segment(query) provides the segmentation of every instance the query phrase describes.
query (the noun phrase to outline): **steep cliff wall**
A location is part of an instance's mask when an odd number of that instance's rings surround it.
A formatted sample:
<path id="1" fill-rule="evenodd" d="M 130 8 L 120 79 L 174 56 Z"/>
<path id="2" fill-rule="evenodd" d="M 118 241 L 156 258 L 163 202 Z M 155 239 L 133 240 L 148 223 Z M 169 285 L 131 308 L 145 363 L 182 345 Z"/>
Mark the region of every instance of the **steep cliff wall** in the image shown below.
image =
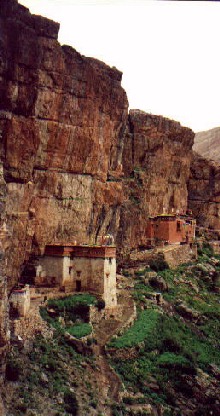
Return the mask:
<path id="1" fill-rule="evenodd" d="M 0 264 L 0 354 L 4 355 L 7 342 L 7 293 L 17 281 L 30 256 L 42 254 L 47 243 L 73 241 L 93 243 L 99 234 L 111 233 L 116 237 L 119 252 L 124 255 L 128 251 L 145 245 L 145 235 L 146 219 L 148 215 L 187 208 L 187 183 L 194 134 L 191 130 L 183 127 L 178 123 L 159 116 L 154 116 L 138 111 L 131 111 L 128 118 L 128 104 L 126 94 L 121 86 L 122 73 L 92 58 L 86 58 L 70 47 L 60 45 L 57 40 L 59 25 L 47 19 L 30 14 L 28 9 L 18 4 L 16 0 L 1 0 L 0 9 L 0 133 L 1 137 L 0 158 L 1 165 L 0 186 L 1 241 Z"/>
<path id="2" fill-rule="evenodd" d="M 189 205 L 197 219 L 199 225 L 212 228 L 220 231 L 220 165 L 214 162 L 209 161 L 196 153 L 194 153 L 192 163 L 188 187 L 189 197 Z"/>
<path id="3" fill-rule="evenodd" d="M 151 115 L 138 110 L 131 110 L 129 115 L 127 132 L 124 144 L 123 161 L 124 178 L 123 183 L 124 194 L 126 195 L 126 199 L 122 206 L 118 242 L 124 252 L 132 248 L 142 247 L 146 244 L 145 230 L 146 226 L 146 220 L 149 215 L 154 215 L 165 212 L 170 213 L 173 211 L 181 210 L 185 211 L 187 207 L 187 183 L 189 175 L 194 133 L 189 129 L 181 126 L 180 123 L 158 116 Z"/>
<path id="4" fill-rule="evenodd" d="M 2 0 L 1 5 L 1 82 L 0 86 L 2 95 L 0 113 L 2 144 L 1 160 L 4 166 L 4 174 L 7 185 L 7 215 L 8 227 L 13 237 L 8 264 L 9 288 L 14 284 L 31 253 L 40 254 L 48 242 L 76 240 L 87 243 L 95 240 L 98 234 L 107 231 L 115 233 L 119 220 L 119 208 L 123 198 L 121 184 L 113 179 L 120 174 L 123 134 L 127 120 L 127 97 L 120 84 L 122 73 L 94 59 L 83 57 L 72 48 L 67 46 L 61 47 L 57 40 L 59 25 L 45 18 L 31 15 L 28 10 L 13 0 Z"/>

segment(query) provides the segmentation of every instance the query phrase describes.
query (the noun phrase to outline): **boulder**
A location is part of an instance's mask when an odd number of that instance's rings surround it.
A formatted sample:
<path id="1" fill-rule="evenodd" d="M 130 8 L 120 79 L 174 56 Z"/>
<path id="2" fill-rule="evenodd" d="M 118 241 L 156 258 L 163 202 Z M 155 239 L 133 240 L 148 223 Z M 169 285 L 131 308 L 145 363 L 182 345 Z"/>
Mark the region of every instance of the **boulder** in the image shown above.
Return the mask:
<path id="1" fill-rule="evenodd" d="M 168 290 L 168 285 L 164 278 L 160 276 L 157 276 L 157 275 L 149 279 L 149 282 L 151 286 L 163 292 Z"/>

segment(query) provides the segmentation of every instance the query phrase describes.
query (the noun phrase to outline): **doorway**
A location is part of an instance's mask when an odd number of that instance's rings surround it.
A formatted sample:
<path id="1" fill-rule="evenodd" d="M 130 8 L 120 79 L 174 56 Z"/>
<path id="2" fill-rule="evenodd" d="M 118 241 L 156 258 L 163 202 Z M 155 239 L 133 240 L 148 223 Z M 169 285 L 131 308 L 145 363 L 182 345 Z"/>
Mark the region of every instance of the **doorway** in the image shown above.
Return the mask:
<path id="1" fill-rule="evenodd" d="M 81 291 L 81 280 L 76 280 L 76 291 L 79 292 Z"/>

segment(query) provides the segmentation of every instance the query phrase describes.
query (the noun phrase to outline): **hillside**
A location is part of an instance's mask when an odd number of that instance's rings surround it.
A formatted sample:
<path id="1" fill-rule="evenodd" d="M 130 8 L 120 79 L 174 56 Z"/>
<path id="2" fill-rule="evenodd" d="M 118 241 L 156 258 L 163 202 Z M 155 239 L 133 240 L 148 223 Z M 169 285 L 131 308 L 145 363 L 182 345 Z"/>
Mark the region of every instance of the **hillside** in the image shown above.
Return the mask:
<path id="1" fill-rule="evenodd" d="M 207 159 L 215 161 L 220 163 L 220 126 L 209 130 L 196 133 L 194 141 L 193 150 L 199 154 L 203 157 Z"/>
<path id="2" fill-rule="evenodd" d="M 196 263 L 184 265 L 175 270 L 166 269 L 166 264 L 152 263 L 150 268 L 146 265 L 139 269 L 128 269 L 123 271 L 124 276 L 118 276 L 118 296 L 126 309 L 133 298 L 137 307 L 138 315 L 132 326 L 116 337 L 113 336 L 120 326 L 120 321 L 111 319 L 94 326 L 94 332 L 90 342 L 84 340 L 84 349 L 79 353 L 57 327 L 52 337 L 45 333 L 26 343 L 25 348 L 14 344 L 8 358 L 5 387 L 3 396 L 8 415 L 18 416 L 25 415 L 57 415 L 138 416 L 149 415 L 154 416 L 167 415 L 196 416 L 219 415 L 219 380 L 220 376 L 219 331 L 220 316 L 219 295 L 220 257 L 215 255 L 207 243 L 203 243 L 203 247 L 199 249 L 199 257 Z M 155 298 L 159 290 L 161 299 Z M 122 323 L 127 317 L 123 314 Z"/>

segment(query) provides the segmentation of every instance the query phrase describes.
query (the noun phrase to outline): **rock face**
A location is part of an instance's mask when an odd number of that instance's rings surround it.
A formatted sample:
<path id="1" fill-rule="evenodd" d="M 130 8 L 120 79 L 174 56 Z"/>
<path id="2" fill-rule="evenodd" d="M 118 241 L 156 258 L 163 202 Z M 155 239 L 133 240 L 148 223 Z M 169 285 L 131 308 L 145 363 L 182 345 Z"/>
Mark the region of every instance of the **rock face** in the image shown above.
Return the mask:
<path id="1" fill-rule="evenodd" d="M 208 160 L 195 153 L 194 153 L 192 162 L 189 182 L 188 186 L 189 196 L 189 208 L 193 210 L 193 212 L 196 217 L 198 222 L 201 226 L 213 228 L 219 230 L 220 228 L 220 165 L 214 162 Z"/>
<path id="2" fill-rule="evenodd" d="M 6 266 L 6 254 L 10 243 L 9 240 L 10 235 L 9 235 L 6 223 L 5 207 L 6 195 L 6 186 L 3 175 L 3 168 L 1 164 L 0 169 L 0 387 L 4 376 L 5 366 L 5 357 L 9 339 L 8 326 L 8 306 L 7 289 Z M 4 414 L 1 411 L 1 396 L 0 399 L 0 414 Z"/>
<path id="3" fill-rule="evenodd" d="M 122 73 L 92 58 L 86 58 L 69 46 L 60 46 L 57 40 L 59 25 L 45 18 L 31 15 L 28 9 L 18 4 L 16 0 L 0 0 L 0 89 L 1 93 L 0 108 L 0 132 L 1 136 L 0 161 L 2 165 L 1 182 L 1 224 L 4 235 L 1 262 L 0 346 L 3 352 L 7 342 L 7 294 L 19 278 L 29 259 L 44 252 L 45 245 L 56 242 L 65 243 L 75 240 L 79 243 L 95 243 L 99 235 L 110 233 L 114 235 L 122 255 L 126 255 L 126 251 L 146 244 L 145 233 L 146 216 L 153 214 L 185 209 L 187 205 L 187 183 L 194 133 L 189 129 L 181 127 L 179 123 L 138 111 L 131 111 L 129 117 L 127 97 L 121 86 Z"/>
<path id="4" fill-rule="evenodd" d="M 1 4 L 1 89 L 2 95 L 0 117 L 3 142 L 1 158 L 4 166 L 4 174 L 7 184 L 7 211 L 8 225 L 13 236 L 13 244 L 10 250 L 10 262 L 8 262 L 8 273 L 11 286 L 19 276 L 22 266 L 32 253 L 37 254 L 42 252 L 46 243 L 57 241 L 69 241 L 74 239 L 87 243 L 95 241 L 98 234 L 108 231 L 115 233 L 119 220 L 119 207 L 122 201 L 122 186 L 114 178 L 121 169 L 123 133 L 127 123 L 127 97 L 120 84 L 122 74 L 118 70 L 110 68 L 97 60 L 83 57 L 72 48 L 67 46 L 61 47 L 57 40 L 59 25 L 47 19 L 37 16 L 32 16 L 29 11 L 14 0 L 3 0 Z M 107 180 L 111 173 L 111 181 Z"/>
<path id="5" fill-rule="evenodd" d="M 213 160 L 219 163 L 220 163 L 220 127 L 218 127 L 213 129 L 205 131 L 200 132 L 195 134 L 195 138 L 194 143 L 193 150 L 202 156 L 206 159 Z"/>
<path id="6" fill-rule="evenodd" d="M 113 233 L 122 252 L 145 243 L 145 220 L 148 215 L 187 208 L 187 191 L 186 182 L 188 178 L 192 144 L 194 135 L 190 129 L 181 127 L 179 123 L 157 116 L 134 110 L 127 115 L 128 104 L 126 95 L 120 84 L 122 73 L 94 59 L 83 57 L 71 47 L 65 46 L 61 47 L 57 40 L 58 24 L 38 16 L 32 16 L 26 8 L 18 4 L 16 0 L 3 0 L 1 4 L 1 24 L 2 28 L 1 43 L 1 89 L 2 95 L 0 117 L 2 140 L 2 151 L 1 156 L 7 188 L 6 214 L 8 227 L 13 237 L 13 243 L 10 248 L 7 271 L 10 288 L 16 282 L 31 255 L 42 254 L 46 244 L 57 242 L 64 243 L 76 240 L 80 243 L 95 243 L 99 234 Z"/>
<path id="7" fill-rule="evenodd" d="M 123 250 L 145 246 L 146 242 L 145 230 L 146 226 L 146 218 L 150 215 L 156 215 L 164 212 L 169 213 L 187 209 L 187 183 L 190 171 L 191 151 L 193 142 L 194 134 L 190 129 L 183 127 L 177 122 L 158 116 L 151 115 L 138 110 L 132 110 L 129 115 L 127 132 L 124 144 L 123 161 L 124 178 L 123 183 L 124 193 L 127 199 L 123 202 L 120 223 L 119 237 L 118 241 Z"/>
<path id="8" fill-rule="evenodd" d="M 220 230 L 220 204 L 219 206 L 220 198 L 220 149 L 220 128 L 219 127 L 206 131 L 195 134 L 195 140 L 193 148 L 195 151 L 191 167 L 191 171 L 188 189 L 189 191 L 189 205 L 197 219 L 199 225 L 217 230 Z"/>

